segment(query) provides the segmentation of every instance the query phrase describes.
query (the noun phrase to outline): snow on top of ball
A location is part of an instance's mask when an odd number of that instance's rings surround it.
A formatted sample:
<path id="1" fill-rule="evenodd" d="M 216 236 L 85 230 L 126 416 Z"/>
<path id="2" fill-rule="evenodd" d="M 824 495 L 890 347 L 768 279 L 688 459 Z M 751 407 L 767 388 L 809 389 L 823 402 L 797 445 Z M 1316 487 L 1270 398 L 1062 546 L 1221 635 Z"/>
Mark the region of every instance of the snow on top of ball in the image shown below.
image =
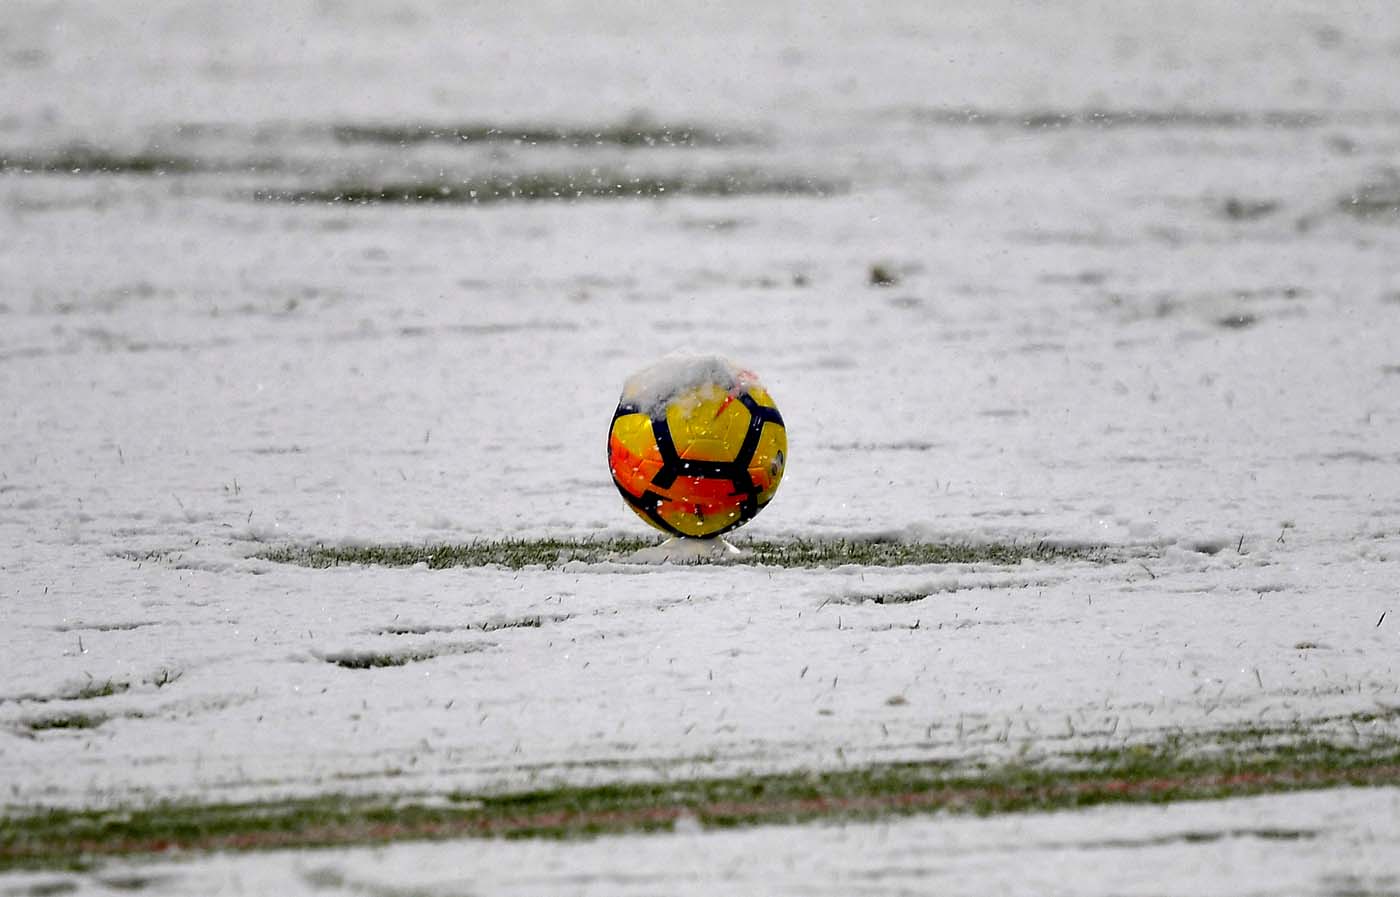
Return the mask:
<path id="1" fill-rule="evenodd" d="M 718 355 L 695 355 L 683 353 L 672 353 L 629 377 L 624 386 L 622 401 L 636 406 L 639 411 L 651 417 L 664 415 L 666 407 L 672 402 L 688 393 L 710 385 L 721 392 L 728 393 L 757 382 L 756 376 L 729 359 Z M 698 394 L 694 400 L 699 401 L 704 397 Z"/>

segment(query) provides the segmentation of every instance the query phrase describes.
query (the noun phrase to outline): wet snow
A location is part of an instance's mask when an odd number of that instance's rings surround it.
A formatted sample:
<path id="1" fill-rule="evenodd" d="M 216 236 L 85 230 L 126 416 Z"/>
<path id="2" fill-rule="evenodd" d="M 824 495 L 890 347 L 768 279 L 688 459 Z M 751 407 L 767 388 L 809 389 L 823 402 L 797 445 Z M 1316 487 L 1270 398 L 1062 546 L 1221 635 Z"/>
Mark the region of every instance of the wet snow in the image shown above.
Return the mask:
<path id="1" fill-rule="evenodd" d="M 680 405 L 683 409 L 690 403 L 709 398 L 708 391 L 714 390 L 721 394 L 729 393 L 742 383 L 756 382 L 756 377 L 734 362 L 721 356 L 673 352 L 641 369 L 627 378 L 622 391 L 622 401 L 635 406 L 650 417 L 663 416 L 668 405 L 688 392 L 700 390 Z"/>

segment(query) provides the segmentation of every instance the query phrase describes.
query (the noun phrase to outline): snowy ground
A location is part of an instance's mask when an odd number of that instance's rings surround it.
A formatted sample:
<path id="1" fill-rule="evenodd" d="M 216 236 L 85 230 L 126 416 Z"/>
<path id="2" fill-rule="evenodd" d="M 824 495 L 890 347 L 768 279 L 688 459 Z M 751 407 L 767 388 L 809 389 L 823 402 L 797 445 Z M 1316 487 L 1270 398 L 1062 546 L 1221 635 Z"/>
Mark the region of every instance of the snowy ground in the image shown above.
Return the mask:
<path id="1" fill-rule="evenodd" d="M 117 863 L 93 874 L 39 873 L 11 875 L 12 894 L 244 894 L 475 895 L 479 894 L 708 895 L 719 893 L 788 895 L 987 894 L 1074 895 L 1237 894 L 1392 895 L 1400 885 L 1400 802 L 1394 789 L 1360 789 L 1338 794 L 1318 793 L 1251 798 L 1222 803 L 1102 809 L 1066 814 L 1030 814 L 988 818 L 917 818 L 875 823 L 767 827 L 749 830 L 610 837 L 571 843 L 471 840 L 442 844 L 267 854 L 165 861 L 159 864 Z"/>
<path id="2" fill-rule="evenodd" d="M 0 39 L 0 608 L 0 799 L 12 807 L 384 790 L 479 789 L 988 754 L 1256 720 L 1288 721 L 1395 706 L 1400 688 L 1400 401 L 1400 21 L 1387 4 L 1055 4 L 984 3 L 964 12 L 886 3 L 879 9 L 556 3 L 493 13 L 423 0 L 375 13 L 354 4 L 44 4 L 9 0 Z M 1100 541 L 1142 552 L 1141 562 L 874 570 L 664 569 L 592 564 L 555 570 L 300 569 L 251 558 L 268 543 L 433 541 L 640 533 L 606 476 L 605 429 L 624 376 L 672 348 L 725 352 L 758 370 L 787 419 L 792 460 L 778 498 L 746 531 L 768 537 L 884 532 L 914 539 Z M 1285 854 L 1319 892 L 1348 890 L 1321 845 L 1396 836 L 1394 791 L 1015 819 L 941 820 L 516 846 L 521 862 L 586 870 L 624 846 L 659 876 L 698 837 L 724 857 L 826 857 L 836 870 L 882 869 L 867 843 L 1038 844 L 1056 861 L 1076 862 L 1120 815 L 1156 834 L 1215 818 L 1223 831 L 1354 805 L 1337 834 L 1297 843 L 1231 837 L 1191 850 L 1213 894 L 1267 890 Z M 797 178 L 829 195 L 353 206 L 255 200 L 256 192 L 597 170 L 655 177 Z M 732 135 L 714 147 L 339 140 L 337 125 L 614 127 L 638 113 Z M 1126 842 L 1110 850 L 1122 871 L 1085 891 L 1193 890 L 1177 842 L 1140 849 Z M 1026 891 L 975 852 L 956 861 L 963 892 Z M 504 849 L 470 845 L 393 848 L 390 869 L 479 861 L 455 853 Z M 390 669 L 352 670 L 325 661 L 353 651 L 417 651 L 438 656 Z M 74 143 L 100 146 L 128 175 L 65 174 Z M 934 886 L 875 876 L 859 886 L 883 894 Z M 861 604 L 862 594 L 928 590 L 913 603 Z M 82 711 L 98 726 L 44 729 L 45 719 Z M 226 883 L 251 870 L 233 857 L 206 869 Z M 550 886 L 617 893 L 606 878 Z M 483 893 L 531 891 L 503 873 Z M 784 872 L 800 892 L 828 871 Z M 1394 891 L 1393 865 L 1360 883 Z M 290 856 L 269 875 L 323 865 Z M 680 876 L 638 889 L 697 888 Z M 1137 876 L 1162 851 L 1160 878 Z M 876 264 L 898 282 L 870 286 Z"/>

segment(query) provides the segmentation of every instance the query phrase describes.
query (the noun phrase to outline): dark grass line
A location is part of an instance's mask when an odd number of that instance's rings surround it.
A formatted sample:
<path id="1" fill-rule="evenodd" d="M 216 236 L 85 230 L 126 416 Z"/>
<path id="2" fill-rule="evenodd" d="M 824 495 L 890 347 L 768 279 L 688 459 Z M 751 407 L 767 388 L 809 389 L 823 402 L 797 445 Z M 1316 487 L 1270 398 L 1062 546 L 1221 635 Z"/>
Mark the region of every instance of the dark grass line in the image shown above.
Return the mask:
<path id="1" fill-rule="evenodd" d="M 1400 171 L 1388 169 L 1382 177 L 1360 186 L 1337 201 L 1337 209 L 1359 219 L 1371 221 L 1388 221 L 1400 223 Z"/>
<path id="2" fill-rule="evenodd" d="M 374 634 L 399 636 L 422 635 L 437 633 L 448 633 L 461 631 L 494 632 L 506 629 L 529 629 L 540 628 L 570 619 L 572 614 L 538 614 L 512 618 L 489 619 L 471 623 L 455 624 L 418 624 L 388 625 L 372 631 Z"/>
<path id="3" fill-rule="evenodd" d="M 1012 127 L 1030 130 L 1091 129 L 1171 129 L 1216 130 L 1263 128 L 1274 130 L 1305 130 L 1342 124 L 1395 124 L 1400 115 L 1391 110 L 1347 112 L 1308 110 L 1264 110 L 1252 111 L 1224 108 L 1193 108 L 1183 107 L 1156 109 L 1091 107 L 1079 109 L 1052 108 L 1007 110 L 966 107 L 942 107 L 911 110 L 914 121 L 949 126 Z"/>
<path id="4" fill-rule="evenodd" d="M 31 732 L 35 732 L 59 730 L 73 730 L 94 729 L 108 721 L 110 717 L 104 714 L 71 712 L 60 714 L 53 714 L 32 718 L 22 721 L 24 728 Z"/>
<path id="5" fill-rule="evenodd" d="M 340 124 L 331 126 L 331 134 L 338 142 L 346 144 L 375 144 L 405 146 L 432 143 L 462 144 L 499 143 L 516 143 L 529 145 L 610 146 L 633 148 L 679 147 L 712 147 L 757 144 L 758 138 L 749 132 L 720 130 L 687 124 L 668 125 L 643 121 L 626 121 L 595 127 L 471 123 L 451 124 L 403 123 L 399 124 Z"/>
<path id="6" fill-rule="evenodd" d="M 400 840 L 463 837 L 563 838 L 666 829 L 685 817 L 714 828 L 831 819 L 862 819 L 930 812 L 985 814 L 1082 808 L 1096 805 L 1212 799 L 1330 787 L 1400 785 L 1400 737 L 1387 733 L 1364 744 L 1311 740 L 1231 752 L 1182 750 L 1180 739 L 1113 751 L 1098 767 L 1073 769 L 1014 763 L 958 771 L 945 762 L 899 763 L 816 773 L 789 773 L 667 782 L 562 788 L 498 795 L 447 794 L 430 802 L 422 795 L 400 798 L 329 795 L 315 798 L 244 804 L 167 804 L 107 811 L 54 809 L 5 818 L 0 826 L 0 869 L 82 867 L 105 857 L 156 854 L 172 851 L 244 850 L 386 843 Z M 1210 742 L 1203 735 L 1194 748 Z"/>
<path id="7" fill-rule="evenodd" d="M 88 701 L 112 696 L 124 693 L 130 690 L 131 682 L 109 679 L 100 681 L 95 679 L 81 685 L 50 694 L 25 693 L 5 696 L 0 694 L 0 703 L 11 702 L 23 702 L 40 703 Z"/>
<path id="8" fill-rule="evenodd" d="M 54 702 L 77 702 L 94 700 L 124 694 L 133 688 L 133 681 L 112 679 L 100 680 L 92 679 L 80 685 L 49 694 L 27 693 L 0 695 L 0 703 L 11 702 L 23 702 L 43 704 Z M 150 684 L 159 689 L 178 681 L 182 675 L 180 671 L 167 668 L 162 668 L 155 673 L 139 681 L 142 684 Z"/>
<path id="9" fill-rule="evenodd" d="M 96 680 L 86 683 L 78 688 L 56 695 L 57 700 L 68 701 L 76 701 L 89 700 L 121 694 L 129 690 L 131 686 L 129 682 L 108 679 L 100 682 Z"/>
<path id="10" fill-rule="evenodd" d="M 156 176 L 193 174 L 207 170 L 202 161 L 191 157 L 145 153 L 123 153 L 102 149 L 73 147 L 46 154 L 0 154 L 0 171 L 34 174 L 67 174 L 76 175 L 123 174 Z"/>
<path id="11" fill-rule="evenodd" d="M 369 649 L 349 650 L 315 654 L 317 658 L 345 669 L 358 670 L 368 670 L 404 666 L 409 664 L 427 661 L 442 657 L 474 653 L 486 649 L 487 645 L 480 643 L 467 643 L 452 645 L 442 645 L 409 650 L 382 651 Z"/>
<path id="12" fill-rule="evenodd" d="M 24 153 L 0 151 L 0 173 L 6 172 L 33 175 L 106 176 L 119 175 L 154 177 L 239 172 L 267 173 L 281 170 L 285 164 L 275 159 L 230 160 L 142 151 L 127 152 L 95 146 L 75 145 L 40 153 Z"/>
<path id="13" fill-rule="evenodd" d="M 255 200 L 299 204 L 309 203 L 363 205 L 412 204 L 486 205 L 510 202 L 564 202 L 611 199 L 657 199 L 674 196 L 718 198 L 748 196 L 826 197 L 846 191 L 846 183 L 794 175 L 778 175 L 747 169 L 701 174 L 635 175 L 589 169 L 575 172 L 541 172 L 388 183 L 345 183 L 323 188 L 258 190 L 252 195 Z"/>
<path id="14" fill-rule="evenodd" d="M 1047 562 L 1081 560 L 1108 562 L 1116 557 L 1108 547 L 1038 542 L 914 542 L 856 537 L 844 538 L 777 540 L 735 540 L 745 554 L 740 562 L 766 566 L 820 568 L 845 565 L 890 566 L 949 564 L 1017 565 L 1023 561 Z M 551 567 L 570 562 L 596 563 L 623 560 L 632 553 L 655 544 L 652 540 L 625 538 L 607 540 L 551 539 L 488 540 L 453 544 L 352 546 L 289 545 L 272 548 L 257 555 L 261 559 L 315 568 L 325 568 L 345 565 L 410 566 L 421 564 L 433 569 L 495 565 L 516 569 L 532 566 Z"/>
<path id="15" fill-rule="evenodd" d="M 337 652 L 323 655 L 320 659 L 345 669 L 362 670 L 396 667 L 433 659 L 442 655 L 435 651 L 401 652 L 396 653 L 367 651 L 354 651 L 352 652 Z"/>

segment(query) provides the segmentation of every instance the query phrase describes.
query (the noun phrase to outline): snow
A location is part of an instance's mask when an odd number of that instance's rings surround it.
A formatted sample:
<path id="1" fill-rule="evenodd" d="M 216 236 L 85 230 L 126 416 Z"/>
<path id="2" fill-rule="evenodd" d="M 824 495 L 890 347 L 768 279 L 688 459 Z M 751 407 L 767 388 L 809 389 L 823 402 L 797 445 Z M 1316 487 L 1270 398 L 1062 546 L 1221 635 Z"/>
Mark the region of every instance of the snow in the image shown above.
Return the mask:
<path id="1" fill-rule="evenodd" d="M 1400 560 L 1400 226 L 1341 202 L 1397 164 L 1400 22 L 1388 3 L 983 4 L 931 13 L 926 5 L 574 3 L 486 10 L 415 0 L 384 10 L 320 3 L 146 3 L 139 17 L 103 3 L 9 0 L 0 41 L 0 156 L 32 156 L 77 141 L 202 158 L 277 161 L 275 170 L 115 177 L 0 175 L 0 798 L 8 808 L 331 792 L 507 788 L 912 759 L 991 758 L 1046 745 L 1344 714 L 1398 703 L 1396 565 Z M 1105 543 L 1141 551 L 1141 562 L 895 569 L 575 564 L 557 570 L 301 569 L 256 559 L 266 546 L 647 534 L 609 483 L 603 448 L 619 382 L 674 347 L 743 359 L 778 392 L 793 454 L 780 495 L 744 535 L 771 538 L 877 533 L 907 538 Z M 1007 881 L 1006 845 L 1032 841 L 1081 871 L 1107 855 L 1102 893 L 1157 879 L 1182 892 L 1199 884 L 1182 850 L 1083 847 L 1123 820 L 1171 819 L 1158 833 L 1194 826 L 1198 806 L 984 820 L 929 820 L 586 842 L 390 848 L 390 876 L 514 850 L 500 870 L 607 863 L 634 844 L 660 876 L 698 842 L 762 861 L 806 894 L 826 880 L 804 857 L 855 870 L 885 836 L 906 847 L 948 832 L 1004 848 L 953 856 L 966 892 L 1036 890 Z M 614 166 L 623 172 L 795 172 L 846 184 L 838 195 L 373 207 L 253 202 L 252 190 L 277 186 Z M 762 142 L 734 147 L 354 146 L 327 136 L 336 122 L 615 124 L 635 112 L 761 134 Z M 1227 837 L 1203 846 L 1226 894 L 1268 891 L 1290 869 L 1324 893 L 1351 846 L 1394 833 L 1394 790 L 1260 799 L 1271 819 L 1347 812 L 1338 841 Z M 1025 116 L 1097 109 L 1198 112 L 1196 124 L 1023 127 Z M 110 717 L 93 730 L 28 732 L 26 720 L 78 708 Z M 208 859 L 216 889 L 256 872 L 257 860 Z M 423 654 L 400 667 L 348 669 L 325 658 Z M 131 687 L 93 702 L 47 700 L 108 679 Z M 1256 803 L 1221 803 L 1221 826 L 1250 826 Z M 280 856 L 268 876 L 320 868 L 319 856 Z M 570 882 L 558 871 L 558 889 L 621 891 L 625 880 Z M 350 852 L 348 876 L 370 875 L 379 852 Z M 1253 219 L 1230 214 L 1230 199 L 1277 204 Z M 1394 888 L 1380 857 L 1358 887 Z M 876 605 L 860 596 L 922 591 L 923 600 Z M 480 626 L 530 616 L 540 627 Z M 877 263 L 898 282 L 871 286 Z M 987 122 L 949 120 L 966 107 Z"/>
<path id="2" fill-rule="evenodd" d="M 721 356 L 673 352 L 627 378 L 622 394 L 622 401 L 635 406 L 650 417 L 664 416 L 665 409 L 674 401 L 691 392 L 685 402 L 697 404 L 710 396 L 707 390 L 713 390 L 721 394 L 729 393 L 741 384 L 756 383 L 756 378 L 732 361 Z M 683 403 L 682 408 L 691 407 Z"/>
<path id="3" fill-rule="evenodd" d="M 721 537 L 707 540 L 690 539 L 683 537 L 671 537 L 658 545 L 645 547 L 629 554 L 623 559 L 626 563 L 647 564 L 684 564 L 737 562 L 743 559 L 744 551 Z"/>

